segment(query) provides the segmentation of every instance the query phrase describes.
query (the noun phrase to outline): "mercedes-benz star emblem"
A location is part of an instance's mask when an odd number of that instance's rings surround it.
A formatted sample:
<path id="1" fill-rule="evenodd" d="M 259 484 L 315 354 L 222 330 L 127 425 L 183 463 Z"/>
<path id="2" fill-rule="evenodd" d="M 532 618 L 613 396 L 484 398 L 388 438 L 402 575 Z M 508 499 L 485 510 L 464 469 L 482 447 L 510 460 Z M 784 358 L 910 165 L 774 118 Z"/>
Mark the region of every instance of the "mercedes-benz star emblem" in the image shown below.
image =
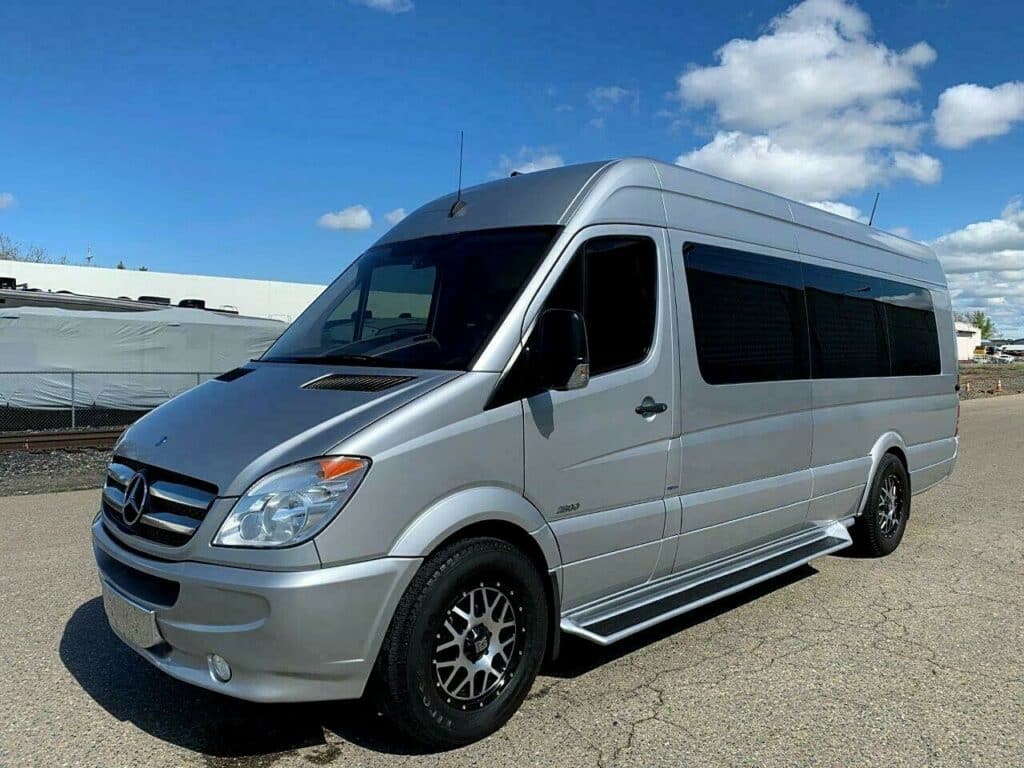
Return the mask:
<path id="1" fill-rule="evenodd" d="M 136 472 L 130 479 L 125 491 L 122 513 L 122 519 L 127 526 L 132 526 L 138 522 L 144 511 L 148 498 L 149 489 L 144 475 L 140 472 Z"/>

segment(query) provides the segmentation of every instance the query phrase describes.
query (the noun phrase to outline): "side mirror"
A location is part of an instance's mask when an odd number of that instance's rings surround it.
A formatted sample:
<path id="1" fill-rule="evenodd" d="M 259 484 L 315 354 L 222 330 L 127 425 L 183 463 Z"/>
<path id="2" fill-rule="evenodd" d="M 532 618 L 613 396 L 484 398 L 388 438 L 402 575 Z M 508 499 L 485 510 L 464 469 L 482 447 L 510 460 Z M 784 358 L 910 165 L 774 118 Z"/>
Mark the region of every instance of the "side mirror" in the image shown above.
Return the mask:
<path id="1" fill-rule="evenodd" d="M 537 324 L 535 349 L 540 381 L 544 388 L 561 391 L 581 389 L 587 386 L 589 379 L 589 353 L 585 323 L 581 313 L 566 309 L 548 309 L 543 312 Z"/>

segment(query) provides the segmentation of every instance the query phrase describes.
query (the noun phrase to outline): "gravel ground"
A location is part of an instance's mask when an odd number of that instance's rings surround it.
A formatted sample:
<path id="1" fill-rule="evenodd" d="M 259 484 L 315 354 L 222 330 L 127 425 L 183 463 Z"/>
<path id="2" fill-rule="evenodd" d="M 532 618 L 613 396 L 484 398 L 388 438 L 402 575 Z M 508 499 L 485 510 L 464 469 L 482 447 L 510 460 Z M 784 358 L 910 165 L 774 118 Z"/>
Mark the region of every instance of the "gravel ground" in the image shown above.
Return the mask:
<path id="1" fill-rule="evenodd" d="M 0 496 L 32 494 L 47 492 L 97 488 L 102 484 L 110 454 L 107 450 L 84 449 L 72 451 L 26 452 L 22 451 L 0 452 Z"/>
<path id="2" fill-rule="evenodd" d="M 971 399 L 996 395 L 997 382 L 1001 383 L 1003 394 L 1017 394 L 1024 393 L 1024 364 L 969 364 L 960 366 L 960 399 Z"/>
<path id="3" fill-rule="evenodd" d="M 1024 423 L 1024 397 L 1002 397 L 964 403 L 961 457 L 954 477 L 916 499 L 904 544 L 893 556 L 878 561 L 833 556 L 604 650 L 571 638 L 563 644 L 563 658 L 540 676 L 520 713 L 497 735 L 467 748 L 436 754 L 416 754 L 364 702 L 272 706 L 243 703 L 174 681 L 151 667 L 112 636 L 103 613 L 87 531 L 99 498 L 96 490 L 0 499 L 0 607 L 6 620 L 0 626 L 0 766 L 188 766 L 257 768 L 320 765 L 520 768 L 574 766 L 833 766 L 874 768 L 896 766 L 1021 766 L 1024 762 L 1024 645 L 1023 430 L 1007 426 Z"/>

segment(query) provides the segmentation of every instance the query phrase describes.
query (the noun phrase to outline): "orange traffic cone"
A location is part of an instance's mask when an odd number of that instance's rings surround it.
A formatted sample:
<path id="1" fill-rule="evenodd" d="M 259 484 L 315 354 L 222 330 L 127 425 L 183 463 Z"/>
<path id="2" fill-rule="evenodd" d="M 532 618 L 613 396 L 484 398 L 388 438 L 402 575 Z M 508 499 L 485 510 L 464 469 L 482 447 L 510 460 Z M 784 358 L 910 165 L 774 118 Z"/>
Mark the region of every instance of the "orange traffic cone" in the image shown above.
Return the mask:
<path id="1" fill-rule="evenodd" d="M 965 390 L 966 394 L 970 394 L 971 390 L 971 384 L 970 382 L 966 382 L 965 386 Z"/>
<path id="2" fill-rule="evenodd" d="M 1000 394 L 1003 390 L 1001 379 L 997 379 L 996 389 L 995 391 Z"/>

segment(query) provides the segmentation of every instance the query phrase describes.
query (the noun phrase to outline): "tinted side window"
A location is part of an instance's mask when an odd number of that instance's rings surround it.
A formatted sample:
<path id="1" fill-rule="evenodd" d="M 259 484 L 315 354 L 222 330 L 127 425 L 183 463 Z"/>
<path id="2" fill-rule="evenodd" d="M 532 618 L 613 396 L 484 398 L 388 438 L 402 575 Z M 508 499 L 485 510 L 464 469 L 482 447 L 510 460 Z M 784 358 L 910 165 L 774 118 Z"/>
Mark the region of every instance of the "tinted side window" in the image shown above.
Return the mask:
<path id="1" fill-rule="evenodd" d="M 892 280 L 814 265 L 804 265 L 811 330 L 812 365 L 814 378 L 845 378 L 939 374 L 941 367 L 936 325 L 931 295 L 926 289 Z"/>
<path id="2" fill-rule="evenodd" d="M 890 338 L 891 352 L 893 363 L 893 375 L 900 376 L 923 375 L 933 375 L 941 373 L 941 364 L 934 310 L 891 304 L 885 306 Z M 928 303 L 932 304 L 928 295 Z"/>
<path id="3" fill-rule="evenodd" d="M 685 244 L 684 258 L 698 360 L 702 377 L 710 384 L 775 381 L 808 378 L 807 323 L 802 286 L 801 266 L 797 262 L 701 244 Z"/>
<path id="4" fill-rule="evenodd" d="M 591 375 L 597 375 L 637 364 L 646 358 L 652 346 L 657 306 L 657 251 L 653 240 L 641 237 L 612 236 L 595 238 L 585 243 L 575 255 L 573 261 L 562 275 L 545 304 L 545 308 L 565 308 L 580 311 L 586 322 L 590 355 Z"/>
<path id="5" fill-rule="evenodd" d="M 587 324 L 591 371 L 595 375 L 640 363 L 647 357 L 653 343 L 657 298 L 657 257 L 655 244 L 647 238 L 610 237 L 591 240 L 586 244 L 585 289 L 584 316 Z"/>
<path id="6" fill-rule="evenodd" d="M 881 291 L 878 281 L 863 275 L 809 265 L 804 266 L 807 301 L 811 333 L 812 371 L 814 378 L 844 378 L 889 376 L 891 371 L 885 324 L 884 308 L 878 301 Z"/>

